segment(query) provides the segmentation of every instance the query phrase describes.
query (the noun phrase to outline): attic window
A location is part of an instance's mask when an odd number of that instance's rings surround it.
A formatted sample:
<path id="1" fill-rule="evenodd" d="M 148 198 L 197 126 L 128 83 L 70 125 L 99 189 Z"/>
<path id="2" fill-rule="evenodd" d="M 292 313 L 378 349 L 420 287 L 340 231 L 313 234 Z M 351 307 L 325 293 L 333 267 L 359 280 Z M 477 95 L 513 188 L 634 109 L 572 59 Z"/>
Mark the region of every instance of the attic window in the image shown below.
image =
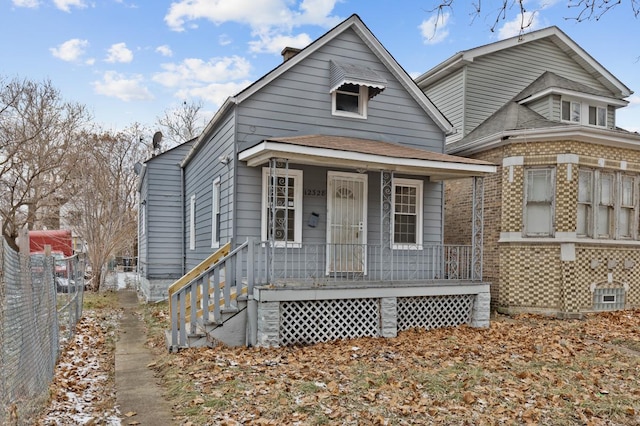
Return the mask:
<path id="1" fill-rule="evenodd" d="M 334 61 L 330 61 L 330 92 L 332 96 L 332 113 L 335 115 L 362 118 L 366 118 L 368 101 L 386 88 L 387 80 L 376 72 L 367 67 L 359 65 Z"/>

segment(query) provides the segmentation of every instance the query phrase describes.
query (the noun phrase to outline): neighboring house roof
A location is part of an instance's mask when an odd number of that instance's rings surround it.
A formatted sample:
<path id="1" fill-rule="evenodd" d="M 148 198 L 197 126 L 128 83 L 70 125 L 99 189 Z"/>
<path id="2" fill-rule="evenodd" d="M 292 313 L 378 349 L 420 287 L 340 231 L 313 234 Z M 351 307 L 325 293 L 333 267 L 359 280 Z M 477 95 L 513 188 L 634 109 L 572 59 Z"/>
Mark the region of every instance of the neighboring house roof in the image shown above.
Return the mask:
<path id="1" fill-rule="evenodd" d="M 284 62 L 236 95 L 227 99 L 209 123 L 194 145 L 191 151 L 181 164 L 185 165 L 199 148 L 207 139 L 208 135 L 213 131 L 221 118 L 225 116 L 227 112 L 244 101 L 321 48 L 346 30 L 351 29 L 362 38 L 365 43 L 378 58 L 398 80 L 405 89 L 442 131 L 448 134 L 453 128 L 448 120 L 428 98 L 409 75 L 398 63 L 363 22 L 358 15 L 354 14 L 317 39 L 294 56 Z M 369 76 L 372 78 L 371 84 L 374 88 L 381 83 L 375 76 Z M 362 75 L 362 70 L 358 71 Z"/>
<path id="2" fill-rule="evenodd" d="M 390 170 L 407 173 L 427 175 L 433 180 L 475 175 L 480 176 L 496 172 L 496 167 L 488 162 L 429 151 L 381 141 L 339 136 L 319 135 L 304 135 L 298 136 L 265 139 L 258 144 L 239 153 L 239 159 L 247 162 L 250 167 L 266 163 L 270 158 L 282 156 L 284 152 L 290 160 L 300 164 L 323 165 L 331 164 L 335 166 L 355 167 L 362 170 Z"/>
<path id="3" fill-rule="evenodd" d="M 546 71 L 525 89 L 513 98 L 520 103 L 526 103 L 539 98 L 553 93 L 558 94 L 576 95 L 582 97 L 586 94 L 596 98 L 600 98 L 609 104 L 619 106 L 626 106 L 629 102 L 611 97 L 610 93 L 586 85 L 558 75 L 550 71 Z"/>
<path id="4" fill-rule="evenodd" d="M 480 57 L 505 49 L 519 45 L 543 39 L 549 39 L 577 63 L 586 70 L 605 87 L 621 99 L 630 96 L 633 92 L 556 26 L 552 26 L 541 30 L 531 32 L 490 44 L 459 52 L 435 67 L 418 77 L 416 81 L 420 87 L 428 86 L 449 75 Z"/>

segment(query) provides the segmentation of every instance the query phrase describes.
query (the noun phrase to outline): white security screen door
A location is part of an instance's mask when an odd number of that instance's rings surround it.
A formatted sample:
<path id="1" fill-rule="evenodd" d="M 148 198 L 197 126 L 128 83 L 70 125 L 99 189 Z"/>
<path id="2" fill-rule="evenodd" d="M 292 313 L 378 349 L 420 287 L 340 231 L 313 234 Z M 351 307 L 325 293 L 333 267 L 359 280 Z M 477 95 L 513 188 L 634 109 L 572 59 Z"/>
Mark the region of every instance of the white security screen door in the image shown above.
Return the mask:
<path id="1" fill-rule="evenodd" d="M 328 244 L 327 257 L 327 273 L 366 273 L 366 219 L 367 175 L 359 174 L 335 172 L 328 172 L 327 203 L 328 212 L 327 216 L 328 220 L 327 239 Z"/>

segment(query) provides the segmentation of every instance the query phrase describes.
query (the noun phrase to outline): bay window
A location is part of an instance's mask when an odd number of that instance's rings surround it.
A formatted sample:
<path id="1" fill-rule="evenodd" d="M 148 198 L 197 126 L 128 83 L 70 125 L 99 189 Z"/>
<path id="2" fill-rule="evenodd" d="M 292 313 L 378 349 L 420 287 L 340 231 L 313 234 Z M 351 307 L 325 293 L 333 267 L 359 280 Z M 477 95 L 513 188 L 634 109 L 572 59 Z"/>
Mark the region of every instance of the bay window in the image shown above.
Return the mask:
<path id="1" fill-rule="evenodd" d="M 578 189 L 577 226 L 576 232 L 578 237 L 583 237 L 605 239 L 637 239 L 638 208 L 637 203 L 637 177 L 619 172 L 613 172 L 597 170 L 581 169 L 579 173 Z"/>

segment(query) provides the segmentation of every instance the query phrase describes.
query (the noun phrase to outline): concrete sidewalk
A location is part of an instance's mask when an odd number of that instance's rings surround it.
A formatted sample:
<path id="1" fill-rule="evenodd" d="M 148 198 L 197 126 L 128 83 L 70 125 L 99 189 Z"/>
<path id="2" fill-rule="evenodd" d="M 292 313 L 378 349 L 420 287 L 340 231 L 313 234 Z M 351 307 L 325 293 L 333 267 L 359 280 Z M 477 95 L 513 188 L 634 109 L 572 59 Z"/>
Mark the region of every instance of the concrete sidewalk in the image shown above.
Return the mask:
<path id="1" fill-rule="evenodd" d="M 124 309 L 123 315 L 120 321 L 115 354 L 115 375 L 117 404 L 122 418 L 122 425 L 147 425 L 152 426 L 177 424 L 173 421 L 170 404 L 162 397 L 162 390 L 158 384 L 153 371 L 148 366 L 153 360 L 153 356 L 149 348 L 145 345 L 146 337 L 143 323 L 138 314 L 139 304 L 137 294 L 134 290 L 120 289 L 118 293 L 119 306 Z M 136 413 L 133 417 L 124 417 L 128 413 Z"/>

